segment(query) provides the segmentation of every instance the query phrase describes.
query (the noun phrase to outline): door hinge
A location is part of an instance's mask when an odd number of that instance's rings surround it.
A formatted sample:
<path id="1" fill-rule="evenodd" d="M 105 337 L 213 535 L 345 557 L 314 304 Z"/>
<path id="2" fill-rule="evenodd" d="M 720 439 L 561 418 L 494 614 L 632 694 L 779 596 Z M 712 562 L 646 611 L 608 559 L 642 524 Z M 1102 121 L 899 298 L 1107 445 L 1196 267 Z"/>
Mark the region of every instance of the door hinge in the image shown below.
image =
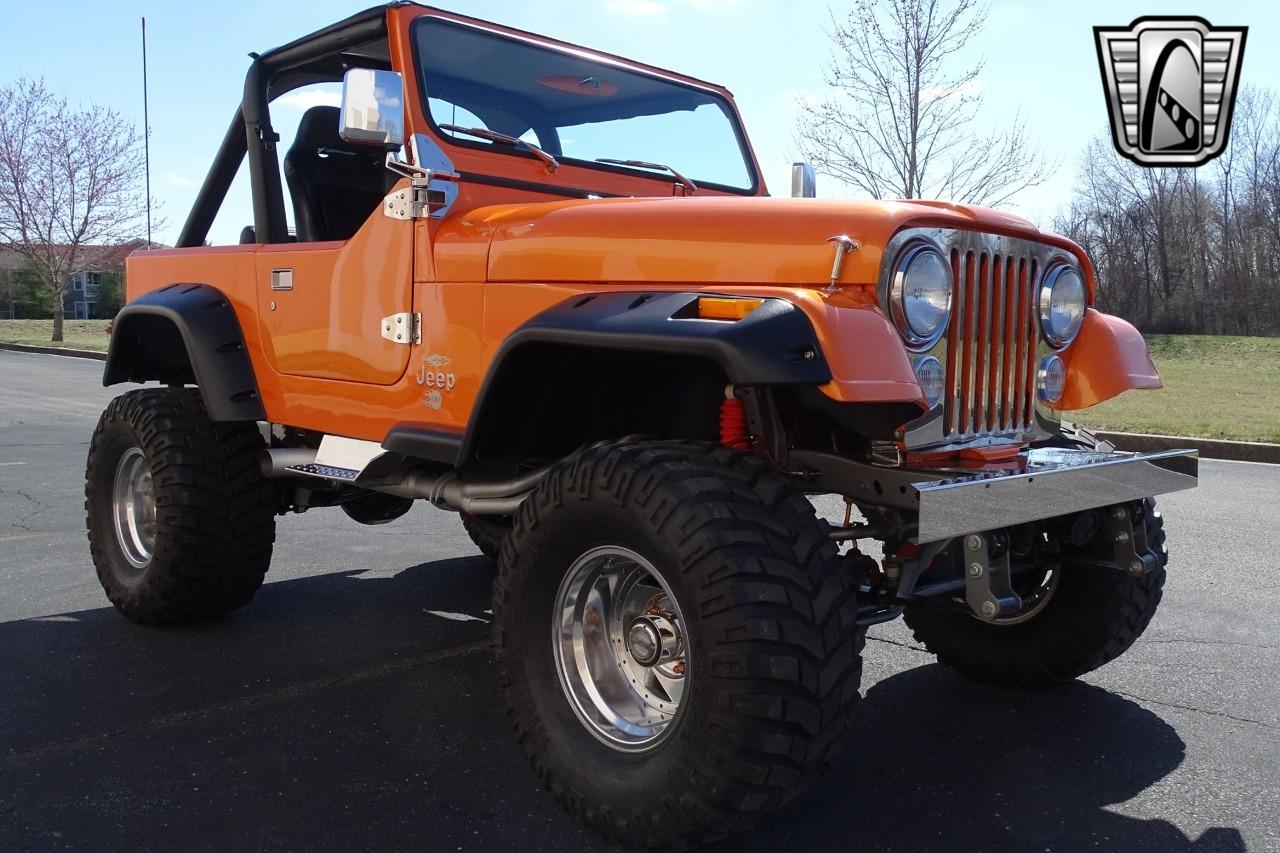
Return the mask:
<path id="1" fill-rule="evenodd" d="M 421 313 L 401 312 L 383 318 L 381 322 L 381 337 L 394 343 L 407 345 L 421 343 Z"/>
<path id="2" fill-rule="evenodd" d="M 410 185 L 385 196 L 383 211 L 387 217 L 400 220 L 420 219 L 429 215 L 431 211 L 444 206 L 446 201 L 445 192 L 420 185 Z"/>

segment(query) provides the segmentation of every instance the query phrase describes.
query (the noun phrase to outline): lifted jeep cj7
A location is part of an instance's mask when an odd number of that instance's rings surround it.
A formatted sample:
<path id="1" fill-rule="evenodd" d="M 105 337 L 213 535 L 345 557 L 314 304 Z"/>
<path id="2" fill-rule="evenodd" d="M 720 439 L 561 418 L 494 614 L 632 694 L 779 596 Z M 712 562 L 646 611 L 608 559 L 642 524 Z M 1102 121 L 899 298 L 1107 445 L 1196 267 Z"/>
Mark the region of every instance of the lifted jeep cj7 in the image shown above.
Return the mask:
<path id="1" fill-rule="evenodd" d="M 128 302 L 115 323 L 103 382 L 159 382 L 116 398 L 103 413 L 88 453 L 88 531 L 97 573 L 113 605 L 139 623 L 176 623 L 219 616 L 250 601 L 269 567 L 277 515 L 335 505 L 360 524 L 390 522 L 421 499 L 453 513 L 500 569 L 494 587 L 495 646 L 510 716 L 540 780 L 575 817 L 624 844 L 683 847 L 718 838 L 793 799 L 839 754 L 858 695 L 865 626 L 902 616 L 938 660 L 982 681 L 1029 687 L 1076 678 L 1125 652 L 1152 619 L 1165 577 L 1164 531 L 1151 496 L 1196 485 L 1195 453 L 1120 454 L 1058 418 L 1133 388 L 1160 387 L 1142 339 L 1130 324 L 1094 310 L 1095 273 L 1079 246 L 1010 215 L 956 204 L 769 198 L 730 93 L 722 87 L 539 36 L 404 2 L 360 14 L 253 59 L 236 113 L 175 249 L 137 253 L 128 260 Z M 269 103 L 300 86 L 343 81 L 342 106 L 310 108 L 285 151 L 272 127 Z M 206 235 L 241 163 L 248 160 L 254 220 L 237 245 L 205 247 Z M 838 494 L 849 508 L 837 525 L 816 518 L 807 494 Z M 798 165 L 795 195 L 812 196 L 811 172 Z M 882 560 L 859 549 L 868 539 L 882 544 Z"/>

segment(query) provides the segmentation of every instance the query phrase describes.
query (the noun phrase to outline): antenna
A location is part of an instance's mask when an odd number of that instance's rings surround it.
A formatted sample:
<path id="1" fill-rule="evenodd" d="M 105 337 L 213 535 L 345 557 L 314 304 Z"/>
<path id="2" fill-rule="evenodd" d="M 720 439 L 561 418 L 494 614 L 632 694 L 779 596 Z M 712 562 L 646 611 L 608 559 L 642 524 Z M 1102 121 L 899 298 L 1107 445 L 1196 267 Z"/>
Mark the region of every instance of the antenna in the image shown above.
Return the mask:
<path id="1" fill-rule="evenodd" d="M 142 46 L 143 90 L 144 122 L 144 160 L 146 199 L 147 251 L 152 248 L 152 204 L 150 184 L 149 133 L 150 134 L 147 83 L 146 25 L 145 15 L 141 20 Z"/>

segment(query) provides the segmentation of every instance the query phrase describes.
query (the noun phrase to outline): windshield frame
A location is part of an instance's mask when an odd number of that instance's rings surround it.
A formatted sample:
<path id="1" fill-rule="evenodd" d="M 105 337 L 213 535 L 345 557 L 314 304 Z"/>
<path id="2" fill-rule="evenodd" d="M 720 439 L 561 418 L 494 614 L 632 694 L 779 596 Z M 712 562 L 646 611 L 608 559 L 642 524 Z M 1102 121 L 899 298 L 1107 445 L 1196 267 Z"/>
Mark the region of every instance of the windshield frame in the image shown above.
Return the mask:
<path id="1" fill-rule="evenodd" d="M 713 86 L 679 78 L 650 67 L 589 49 L 573 46 L 545 37 L 501 30 L 457 18 L 425 13 L 414 18 L 409 29 L 409 40 L 422 114 L 434 136 L 442 143 L 472 150 L 536 160 L 532 152 L 513 146 L 506 146 L 460 138 L 442 129 L 432 114 L 430 82 L 422 58 L 422 42 L 418 31 L 429 22 L 472 30 L 494 38 L 522 43 L 546 50 L 565 54 L 696 91 L 712 99 L 728 121 L 750 183 L 748 187 L 739 187 L 691 177 L 699 188 L 735 195 L 754 196 L 759 194 L 762 184 L 760 172 L 735 103 L 725 92 Z M 658 181 L 669 186 L 677 181 L 669 174 L 560 155 L 555 155 L 560 164 L 612 174 Z"/>

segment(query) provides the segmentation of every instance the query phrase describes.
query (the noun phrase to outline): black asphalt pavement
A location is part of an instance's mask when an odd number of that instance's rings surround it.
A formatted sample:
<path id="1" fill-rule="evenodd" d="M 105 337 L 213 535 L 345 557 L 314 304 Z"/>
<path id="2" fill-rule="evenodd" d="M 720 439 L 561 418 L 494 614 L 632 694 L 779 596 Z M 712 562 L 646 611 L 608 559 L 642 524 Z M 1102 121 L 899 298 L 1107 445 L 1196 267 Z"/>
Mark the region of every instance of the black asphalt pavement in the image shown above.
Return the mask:
<path id="1" fill-rule="evenodd" d="M 108 605 L 93 574 L 83 530 L 82 476 L 88 441 L 98 414 L 117 389 L 100 388 L 101 362 L 0 351 L 0 850 L 611 850 L 571 822 L 537 786 L 507 726 L 488 648 L 490 564 L 476 554 L 455 516 L 421 508 L 385 527 L 361 527 L 334 509 L 281 519 L 273 569 L 254 603 L 223 621 L 182 629 L 143 628 L 127 622 Z M 932 662 L 898 623 L 872 629 L 859 722 L 849 750 L 822 784 L 752 832 L 720 845 L 724 851 L 1280 851 L 1280 504 L 1280 466 L 1203 461 L 1201 487 L 1162 499 L 1172 556 L 1166 598 L 1148 633 L 1121 659 L 1070 687 L 1032 694 L 973 686 Z"/>

